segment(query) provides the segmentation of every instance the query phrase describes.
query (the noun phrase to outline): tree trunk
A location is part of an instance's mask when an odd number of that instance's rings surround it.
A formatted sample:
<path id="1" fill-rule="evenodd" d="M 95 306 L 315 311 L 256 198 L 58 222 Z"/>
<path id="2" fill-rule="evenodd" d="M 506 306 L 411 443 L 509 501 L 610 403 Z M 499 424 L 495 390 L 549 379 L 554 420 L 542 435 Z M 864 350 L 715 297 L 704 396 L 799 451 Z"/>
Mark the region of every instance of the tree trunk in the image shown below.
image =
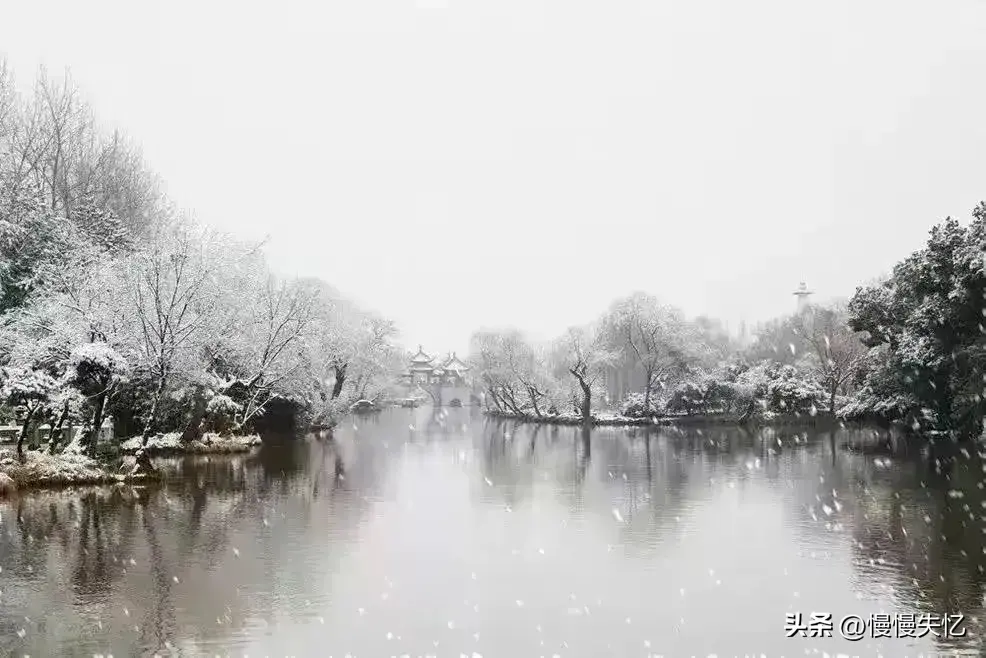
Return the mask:
<path id="1" fill-rule="evenodd" d="M 53 424 L 49 433 L 49 453 L 53 455 L 57 447 L 64 423 L 68 416 L 69 410 L 69 402 L 66 400 L 63 405 L 57 424 Z"/>
<path id="2" fill-rule="evenodd" d="M 541 418 L 542 414 L 538 407 L 537 398 L 535 387 L 528 386 L 528 390 L 529 396 L 536 416 Z"/>
<path id="3" fill-rule="evenodd" d="M 157 388 L 155 392 L 150 413 L 142 434 L 142 439 L 141 446 L 145 448 L 147 444 L 156 424 L 159 411 L 159 406 L 166 384 L 166 377 L 161 377 Z"/>
<path id="4" fill-rule="evenodd" d="M 331 399 L 335 399 L 338 398 L 342 391 L 346 378 L 346 372 L 349 364 L 344 364 L 341 366 L 335 366 L 334 368 L 336 377 L 331 395 Z"/>
<path id="5" fill-rule="evenodd" d="M 23 461 L 23 445 L 27 437 L 29 427 L 34 415 L 36 407 L 29 407 L 21 429 L 16 446 L 16 452 L 19 459 Z"/>
<path id="6" fill-rule="evenodd" d="M 179 441 L 184 444 L 201 439 L 203 435 L 201 424 L 204 418 L 204 414 L 194 410 L 192 416 L 187 423 L 180 437 Z"/>
<path id="7" fill-rule="evenodd" d="M 200 391 L 196 391 L 193 400 L 193 407 L 191 412 L 191 416 L 185 427 L 180 438 L 180 443 L 188 443 L 194 440 L 199 440 L 202 436 L 202 430 L 201 425 L 205 417 L 206 405 L 204 397 Z"/>
<path id="8" fill-rule="evenodd" d="M 503 407 L 500 400 L 498 395 L 495 390 L 493 386 L 487 388 L 490 400 L 492 400 L 497 411 L 503 412 Z"/>
<path id="9" fill-rule="evenodd" d="M 832 415 L 835 416 L 836 410 L 836 403 L 837 385 L 833 384 L 830 391 L 830 401 L 829 409 Z"/>
<path id="10" fill-rule="evenodd" d="M 524 415 L 512 391 L 505 386 L 501 386 L 502 391 L 501 394 L 501 398 L 511 412 L 519 416 Z"/>
<path id="11" fill-rule="evenodd" d="M 643 414 L 646 416 L 651 414 L 650 407 L 650 402 L 652 391 L 652 385 L 653 373 L 649 368 L 645 372 L 646 381 L 645 386 L 644 409 Z"/>
<path id="12" fill-rule="evenodd" d="M 587 424 L 591 423 L 591 400 L 592 398 L 591 387 L 585 378 L 573 372 L 574 377 L 575 376 L 582 391 L 581 407 L 580 411 L 583 423 L 583 424 Z"/>
<path id="13" fill-rule="evenodd" d="M 106 393 L 105 388 L 97 397 L 93 417 L 92 424 L 89 435 L 86 439 L 85 451 L 88 456 L 92 457 L 96 456 L 98 440 L 102 425 L 106 398 Z"/>

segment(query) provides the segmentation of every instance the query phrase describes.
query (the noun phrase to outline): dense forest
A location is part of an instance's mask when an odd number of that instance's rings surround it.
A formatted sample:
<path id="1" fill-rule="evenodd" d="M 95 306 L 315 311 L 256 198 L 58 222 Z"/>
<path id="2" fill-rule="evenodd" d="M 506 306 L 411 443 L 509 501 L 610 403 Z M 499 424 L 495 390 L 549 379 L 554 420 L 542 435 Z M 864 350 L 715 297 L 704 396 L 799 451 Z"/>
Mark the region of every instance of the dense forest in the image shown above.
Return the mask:
<path id="1" fill-rule="evenodd" d="M 831 415 L 841 419 L 902 422 L 923 433 L 965 439 L 982 435 L 986 381 L 986 279 L 983 260 L 986 247 L 986 204 L 979 204 L 967 225 L 948 217 L 932 229 L 926 245 L 897 264 L 891 275 L 871 286 L 860 286 L 848 301 L 807 306 L 795 314 L 761 325 L 752 343 L 741 343 L 708 318 L 691 319 L 649 294 L 637 293 L 616 301 L 594 323 L 571 328 L 549 344 L 534 343 L 517 330 L 483 330 L 472 336 L 472 364 L 484 388 L 487 407 L 496 413 L 537 418 L 562 415 L 589 420 L 605 410 L 636 419 L 669 414 L 735 414 L 737 420 L 776 415 Z"/>
<path id="2" fill-rule="evenodd" d="M 33 427 L 49 424 L 44 448 L 54 453 L 65 448 L 94 455 L 100 426 L 111 417 L 118 438 L 175 431 L 188 441 L 206 432 L 248 433 L 274 422 L 328 422 L 355 399 L 374 396 L 388 383 L 402 356 L 392 343 L 395 333 L 392 323 L 351 303 L 321 280 L 280 277 L 269 269 L 261 247 L 214 231 L 171 202 L 136 145 L 116 131 L 105 131 L 68 77 L 55 79 L 41 72 L 31 93 L 19 93 L 7 67 L 0 62 L 0 391 L 0 425 L 20 415 L 19 455 Z M 68 446 L 59 446 L 62 427 L 83 427 Z"/>

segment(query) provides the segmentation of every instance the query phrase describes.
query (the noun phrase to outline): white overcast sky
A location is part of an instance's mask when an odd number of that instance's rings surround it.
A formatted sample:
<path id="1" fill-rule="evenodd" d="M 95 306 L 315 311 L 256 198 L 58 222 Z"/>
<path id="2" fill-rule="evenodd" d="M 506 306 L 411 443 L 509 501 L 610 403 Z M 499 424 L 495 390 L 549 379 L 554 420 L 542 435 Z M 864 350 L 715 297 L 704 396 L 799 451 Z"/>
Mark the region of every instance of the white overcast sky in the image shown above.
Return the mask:
<path id="1" fill-rule="evenodd" d="M 317 275 L 399 323 L 405 342 L 435 351 L 464 350 L 473 328 L 514 324 L 544 338 L 595 316 L 617 295 L 644 289 L 694 314 L 713 314 L 736 326 L 793 310 L 792 290 L 803 279 L 823 297 L 846 295 L 921 245 L 931 224 L 948 214 L 964 218 L 986 192 L 986 1 L 836 0 L 541 1 L 537 0 L 368 0 L 297 2 L 0 0 L 0 47 L 25 85 L 42 62 L 55 73 L 67 66 L 102 120 L 136 137 L 175 199 L 205 221 L 248 237 L 271 236 L 271 261 L 280 272 Z"/>

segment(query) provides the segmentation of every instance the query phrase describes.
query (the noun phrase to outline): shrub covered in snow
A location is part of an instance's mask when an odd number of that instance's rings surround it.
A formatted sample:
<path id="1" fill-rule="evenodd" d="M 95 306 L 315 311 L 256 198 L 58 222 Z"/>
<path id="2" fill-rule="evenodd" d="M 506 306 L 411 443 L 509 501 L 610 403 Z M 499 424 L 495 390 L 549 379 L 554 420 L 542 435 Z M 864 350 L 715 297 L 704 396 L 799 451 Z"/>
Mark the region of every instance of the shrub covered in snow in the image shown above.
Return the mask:
<path id="1" fill-rule="evenodd" d="M 652 395 L 648 405 L 645 409 L 645 395 L 642 393 L 630 393 L 620 407 L 620 412 L 622 416 L 630 418 L 644 418 L 659 415 L 663 412 L 663 406 L 656 396 Z"/>
<path id="2" fill-rule="evenodd" d="M 706 389 L 705 382 L 699 381 L 684 381 L 672 390 L 666 406 L 669 412 L 691 414 L 706 411 Z"/>
<path id="3" fill-rule="evenodd" d="M 813 379 L 799 375 L 792 366 L 784 366 L 777 372 L 777 376 L 768 382 L 765 400 L 768 410 L 781 413 L 816 413 L 819 409 L 824 408 L 827 392 Z"/>
<path id="4" fill-rule="evenodd" d="M 687 414 L 702 413 L 730 413 L 751 397 L 751 387 L 744 382 L 738 381 L 733 374 L 727 371 L 705 374 L 682 382 L 671 391 L 666 407 L 670 412 Z"/>
<path id="5" fill-rule="evenodd" d="M 247 452 L 260 445 L 262 441 L 258 435 L 241 436 L 223 436 L 213 433 L 205 433 L 201 440 L 182 442 L 180 433 L 168 433 L 149 436 L 145 450 L 148 455 L 177 454 L 217 454 L 228 453 Z M 125 454 L 134 454 L 141 448 L 142 437 L 137 436 L 120 443 L 120 451 Z"/>
<path id="6" fill-rule="evenodd" d="M 743 412 L 754 401 L 764 411 L 775 413 L 813 413 L 824 407 L 827 393 L 821 385 L 810 375 L 803 374 L 793 367 L 770 362 L 762 362 L 751 367 L 732 366 L 713 373 L 698 376 L 681 383 L 672 390 L 666 407 L 670 412 L 686 414 Z"/>
<path id="7" fill-rule="evenodd" d="M 738 374 L 736 379 L 738 398 L 748 396 L 752 400 L 758 401 L 765 411 L 777 413 L 813 413 L 825 408 L 827 393 L 824 389 L 812 376 L 801 373 L 795 367 L 771 362 L 762 362 Z"/>
<path id="8" fill-rule="evenodd" d="M 28 451 L 24 454 L 24 461 L 19 460 L 10 450 L 0 450 L 0 472 L 11 478 L 18 488 L 37 486 L 75 485 L 101 484 L 146 479 L 140 477 L 111 472 L 94 460 L 83 455 L 70 453 L 55 455 L 51 455 L 46 452 Z"/>
<path id="9" fill-rule="evenodd" d="M 837 415 L 844 420 L 855 420 L 884 419 L 894 421 L 901 421 L 915 415 L 921 405 L 915 396 L 904 390 L 881 390 L 869 383 L 852 396 L 843 399 L 843 403 L 838 407 Z"/>
<path id="10" fill-rule="evenodd" d="M 234 427 L 235 423 L 236 414 L 240 412 L 242 407 L 231 398 L 223 394 L 215 394 L 208 402 L 206 406 L 205 426 L 207 430 L 221 434 L 226 434 Z"/>

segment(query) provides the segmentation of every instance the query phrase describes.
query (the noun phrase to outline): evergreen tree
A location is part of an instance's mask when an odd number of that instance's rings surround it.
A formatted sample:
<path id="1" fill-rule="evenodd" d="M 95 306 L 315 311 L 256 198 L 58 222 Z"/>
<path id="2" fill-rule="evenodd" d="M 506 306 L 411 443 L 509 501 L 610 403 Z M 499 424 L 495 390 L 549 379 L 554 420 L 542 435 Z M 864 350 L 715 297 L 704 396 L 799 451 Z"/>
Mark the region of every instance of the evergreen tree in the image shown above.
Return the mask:
<path id="1" fill-rule="evenodd" d="M 95 245 L 98 249 L 115 254 L 123 252 L 130 248 L 131 242 L 129 234 L 120 218 L 110 209 L 100 206 L 96 201 L 93 195 L 87 193 L 72 211 L 72 220 L 81 237 Z"/>
<path id="2" fill-rule="evenodd" d="M 927 245 L 897 265 L 889 279 L 876 286 L 859 288 L 850 303 L 850 324 L 854 330 L 867 332 L 865 343 L 871 347 L 881 347 L 886 356 L 868 376 L 864 392 L 869 395 L 875 407 L 889 399 L 911 400 L 915 426 L 930 430 L 947 432 L 958 439 L 979 436 L 984 426 L 983 375 L 986 364 L 986 330 L 984 323 L 986 280 L 984 273 L 984 247 L 986 243 L 986 204 L 981 204 L 973 211 L 973 222 L 967 227 L 948 217 L 932 229 Z"/>
<path id="3" fill-rule="evenodd" d="M 50 211 L 38 190 L 25 180 L 17 186 L 0 179 L 0 314 L 24 306 L 32 292 L 42 285 L 54 269 L 64 265 L 64 260 L 75 239 L 72 227 L 67 220 Z"/>

